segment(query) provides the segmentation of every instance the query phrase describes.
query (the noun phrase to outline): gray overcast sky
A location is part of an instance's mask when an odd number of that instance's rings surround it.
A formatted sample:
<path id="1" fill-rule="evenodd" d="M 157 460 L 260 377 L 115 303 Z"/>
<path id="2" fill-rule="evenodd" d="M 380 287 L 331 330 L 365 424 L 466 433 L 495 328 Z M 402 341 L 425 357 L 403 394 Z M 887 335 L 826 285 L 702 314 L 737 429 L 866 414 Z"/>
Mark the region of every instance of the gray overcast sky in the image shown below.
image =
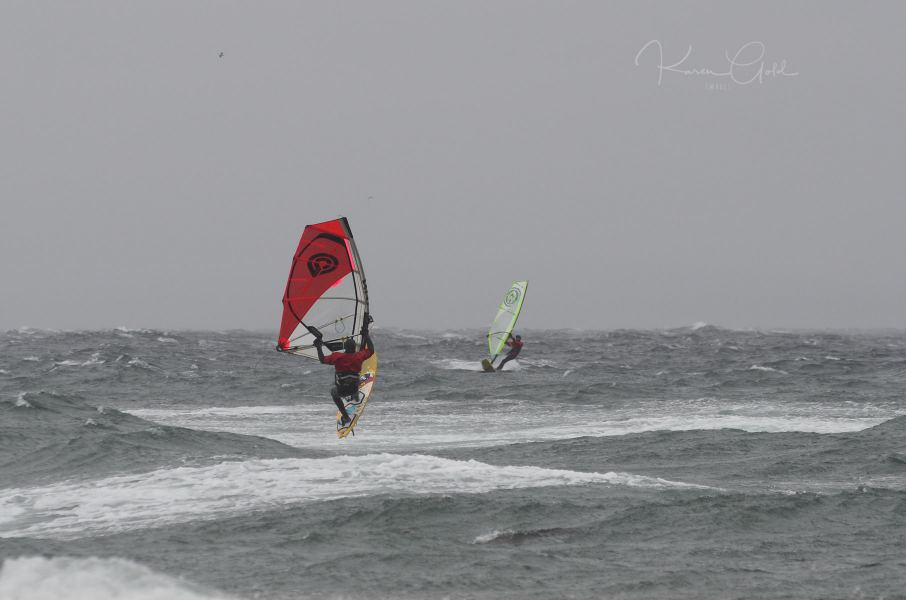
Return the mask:
<path id="1" fill-rule="evenodd" d="M 660 327 L 705 322 L 734 327 L 906 327 L 904 151 L 906 147 L 905 2 L 462 2 L 47 2 L 3 0 L 0 20 L 0 327 L 277 328 L 291 256 L 305 224 L 346 215 L 359 241 L 378 325 L 444 328 L 487 325 L 511 279 L 530 279 L 522 327 Z M 691 55 L 679 68 L 726 72 L 730 55 L 749 42 L 763 42 L 765 70 L 786 59 L 786 74 L 743 85 L 723 77 L 665 72 L 659 87 L 656 48 L 635 56 L 650 39 L 662 43 L 665 66 Z M 750 79 L 753 66 L 736 72 Z"/>

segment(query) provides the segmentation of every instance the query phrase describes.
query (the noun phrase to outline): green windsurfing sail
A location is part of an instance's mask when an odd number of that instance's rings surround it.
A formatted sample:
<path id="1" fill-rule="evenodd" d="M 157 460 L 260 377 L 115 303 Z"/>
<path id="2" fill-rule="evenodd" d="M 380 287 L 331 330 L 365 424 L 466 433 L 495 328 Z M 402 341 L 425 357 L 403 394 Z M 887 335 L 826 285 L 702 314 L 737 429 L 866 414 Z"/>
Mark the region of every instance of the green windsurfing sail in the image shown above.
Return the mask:
<path id="1" fill-rule="evenodd" d="M 514 281 L 509 288 L 499 306 L 497 314 L 489 329 L 488 338 L 488 344 L 490 360 L 492 364 L 502 352 L 509 337 L 514 328 L 522 308 L 528 284 L 528 281 Z"/>

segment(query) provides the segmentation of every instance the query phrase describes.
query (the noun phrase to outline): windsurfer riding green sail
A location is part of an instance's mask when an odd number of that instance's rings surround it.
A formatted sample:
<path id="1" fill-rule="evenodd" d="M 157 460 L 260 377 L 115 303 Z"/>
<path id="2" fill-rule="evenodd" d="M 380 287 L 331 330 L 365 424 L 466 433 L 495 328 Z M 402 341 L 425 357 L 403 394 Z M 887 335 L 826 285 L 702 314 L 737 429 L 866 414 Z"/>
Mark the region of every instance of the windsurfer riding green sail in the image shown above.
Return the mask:
<path id="1" fill-rule="evenodd" d="M 372 390 L 376 371 L 376 358 L 368 327 L 370 322 L 368 292 L 362 263 L 347 218 L 338 219 L 305 226 L 293 259 L 283 298 L 283 310 L 277 346 L 277 351 L 301 356 L 335 366 L 337 375 L 332 395 L 338 409 L 338 436 L 344 437 L 362 411 Z M 368 361 L 368 373 L 360 373 L 364 361 Z M 325 346 L 331 353 L 325 356 Z M 350 412 L 358 413 L 350 418 Z"/>
<path id="2" fill-rule="evenodd" d="M 512 333 L 522 309 L 528 284 L 526 279 L 512 282 L 500 304 L 496 315 L 487 334 L 489 357 L 482 361 L 483 370 L 487 372 L 500 371 L 507 362 L 516 358 L 521 350 L 523 343 L 520 336 L 513 336 Z M 495 368 L 494 364 L 503 352 L 505 346 L 510 346 L 510 350 L 500 364 Z"/>

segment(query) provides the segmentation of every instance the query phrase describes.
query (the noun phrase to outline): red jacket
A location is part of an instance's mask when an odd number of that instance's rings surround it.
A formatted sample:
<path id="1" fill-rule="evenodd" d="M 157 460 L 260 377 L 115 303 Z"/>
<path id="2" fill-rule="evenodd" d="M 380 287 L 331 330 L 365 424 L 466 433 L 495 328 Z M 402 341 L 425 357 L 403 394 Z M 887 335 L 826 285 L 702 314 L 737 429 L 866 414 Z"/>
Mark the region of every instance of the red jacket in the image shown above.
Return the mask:
<path id="1" fill-rule="evenodd" d="M 358 352 L 350 354 L 345 352 L 336 352 L 324 357 L 323 364 L 331 364 L 335 366 L 336 372 L 353 372 L 357 373 L 361 371 L 362 363 L 373 355 L 373 349 L 367 348 Z"/>
<path id="2" fill-rule="evenodd" d="M 524 346 L 524 342 L 520 340 L 516 340 L 515 338 L 512 338 L 507 341 L 507 345 L 511 346 L 512 349 L 518 351 Z"/>

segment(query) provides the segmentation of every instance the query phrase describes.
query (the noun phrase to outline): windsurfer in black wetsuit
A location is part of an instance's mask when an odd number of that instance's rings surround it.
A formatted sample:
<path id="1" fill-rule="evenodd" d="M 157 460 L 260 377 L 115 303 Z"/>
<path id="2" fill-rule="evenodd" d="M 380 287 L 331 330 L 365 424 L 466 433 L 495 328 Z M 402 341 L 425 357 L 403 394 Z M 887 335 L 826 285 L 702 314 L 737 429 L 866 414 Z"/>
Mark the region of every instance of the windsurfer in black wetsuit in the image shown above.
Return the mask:
<path id="1" fill-rule="evenodd" d="M 365 324 L 362 329 L 363 347 L 362 351 L 356 351 L 356 344 L 353 338 L 346 339 L 344 343 L 344 352 L 335 352 L 325 357 L 323 351 L 323 343 L 320 337 L 315 339 L 315 346 L 321 363 L 335 365 L 335 384 L 331 389 L 331 396 L 341 414 L 341 425 L 349 424 L 350 419 L 344 404 L 344 398 L 357 397 L 362 363 L 374 354 L 374 349 L 367 325 L 374 320 L 366 313 Z"/>
<path id="2" fill-rule="evenodd" d="M 511 332 L 506 343 L 511 348 L 507 355 L 501 362 L 497 368 L 497 371 L 501 371 L 507 362 L 516 358 L 519 354 L 524 344 L 521 340 L 521 335 L 513 335 Z"/>

